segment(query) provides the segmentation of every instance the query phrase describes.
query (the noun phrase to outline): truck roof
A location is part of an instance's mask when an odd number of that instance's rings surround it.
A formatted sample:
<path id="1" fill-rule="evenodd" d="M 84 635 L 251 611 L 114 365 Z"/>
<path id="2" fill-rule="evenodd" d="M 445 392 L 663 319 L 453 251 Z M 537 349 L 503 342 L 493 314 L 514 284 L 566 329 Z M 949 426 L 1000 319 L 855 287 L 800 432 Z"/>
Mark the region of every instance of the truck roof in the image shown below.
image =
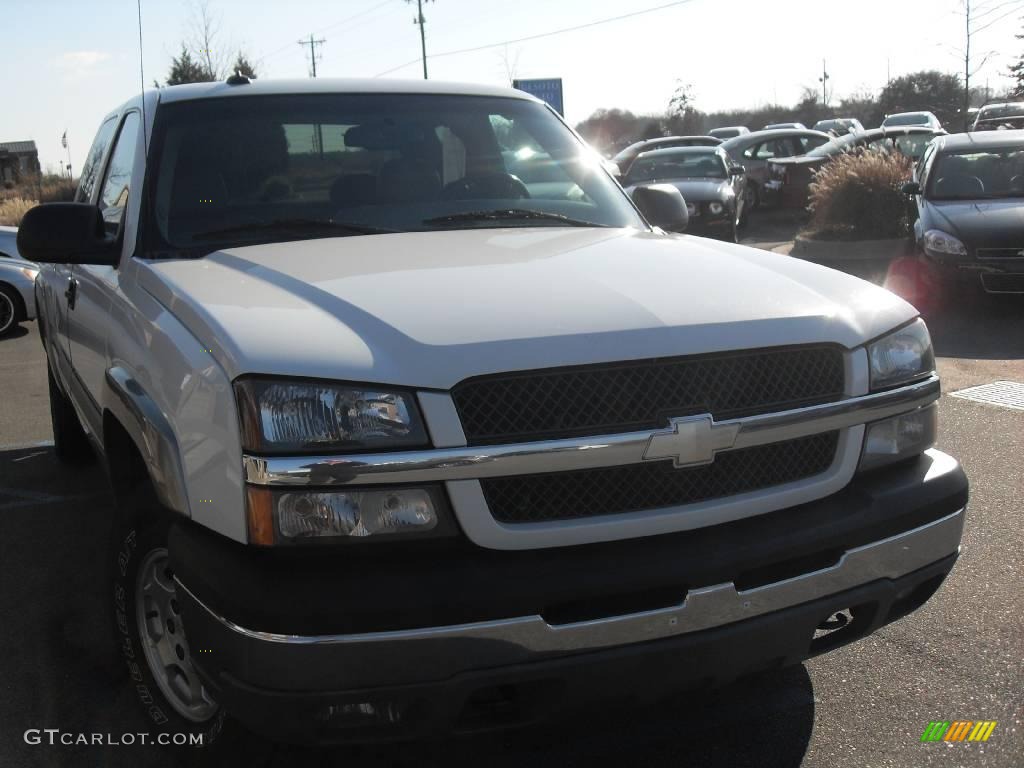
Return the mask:
<path id="1" fill-rule="evenodd" d="M 385 79 L 307 78 L 303 79 L 255 79 L 245 84 L 233 85 L 220 81 L 163 87 L 157 92 L 159 102 L 166 103 L 212 98 L 261 95 L 317 94 L 322 93 L 393 93 L 486 96 L 537 100 L 533 96 L 512 88 L 471 83 L 405 79 Z"/>

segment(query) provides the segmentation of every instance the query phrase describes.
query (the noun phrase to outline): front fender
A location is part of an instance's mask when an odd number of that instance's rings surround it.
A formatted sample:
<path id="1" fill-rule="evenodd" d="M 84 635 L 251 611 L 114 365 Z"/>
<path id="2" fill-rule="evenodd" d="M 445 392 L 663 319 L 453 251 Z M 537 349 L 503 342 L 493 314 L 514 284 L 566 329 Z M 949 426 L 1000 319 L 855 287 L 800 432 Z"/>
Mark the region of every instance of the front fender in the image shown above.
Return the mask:
<path id="1" fill-rule="evenodd" d="M 150 396 L 125 368 L 116 366 L 106 370 L 104 395 L 102 406 L 113 414 L 131 437 L 148 469 L 157 498 L 164 507 L 187 516 L 191 516 L 177 440 L 168 420 Z"/>

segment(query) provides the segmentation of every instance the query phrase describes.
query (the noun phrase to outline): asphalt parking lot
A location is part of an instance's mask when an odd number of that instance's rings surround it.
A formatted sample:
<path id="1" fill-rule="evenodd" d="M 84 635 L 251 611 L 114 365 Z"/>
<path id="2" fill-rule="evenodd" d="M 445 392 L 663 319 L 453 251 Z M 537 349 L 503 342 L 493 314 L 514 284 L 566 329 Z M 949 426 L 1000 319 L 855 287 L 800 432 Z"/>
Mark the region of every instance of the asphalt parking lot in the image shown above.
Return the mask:
<path id="1" fill-rule="evenodd" d="M 58 728 L 65 732 L 121 734 L 140 730 L 132 692 L 122 685 L 122 663 L 112 655 L 102 576 L 106 536 L 103 511 L 111 502 L 98 467 L 69 470 L 58 465 L 47 442 L 50 438 L 44 358 L 34 322 L 0 342 L 0 653 L 4 694 L 0 700 L 0 766 L 335 765 L 400 766 L 446 765 L 530 766 L 811 766 L 833 768 L 873 766 L 1019 766 L 1024 764 L 1024 530 L 1024 412 L 949 397 L 950 391 L 999 380 L 1024 381 L 1024 297 L 992 296 L 966 290 L 946 298 L 928 317 L 944 381 L 939 447 L 962 460 L 972 483 L 972 499 L 960 562 L 940 592 L 918 612 L 859 642 L 795 668 L 764 675 L 709 694 L 687 695 L 652 705 L 609 708 L 575 722 L 511 733 L 384 748 L 301 749 L 267 744 L 255 734 L 227 739 L 199 757 L 191 751 L 138 746 L 105 747 L 28 745 L 22 737 L 27 728 Z M 988 743 L 922 744 L 919 739 L 929 720 L 998 720 Z M 886 265 L 868 265 L 863 273 L 880 280 Z"/>

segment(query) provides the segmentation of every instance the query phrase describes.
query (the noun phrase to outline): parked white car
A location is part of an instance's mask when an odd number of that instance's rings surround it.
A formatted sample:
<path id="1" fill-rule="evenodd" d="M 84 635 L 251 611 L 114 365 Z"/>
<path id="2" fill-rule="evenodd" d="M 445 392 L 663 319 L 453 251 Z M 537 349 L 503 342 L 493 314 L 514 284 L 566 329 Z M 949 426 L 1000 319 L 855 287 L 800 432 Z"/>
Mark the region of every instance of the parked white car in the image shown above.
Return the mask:
<path id="1" fill-rule="evenodd" d="M 105 117 L 84 169 L 77 202 L 32 208 L 17 235 L 22 254 L 46 263 L 36 283 L 58 457 L 69 462 L 104 455 L 116 504 L 94 514 L 115 529 L 103 591 L 143 728 L 155 734 L 191 734 L 207 744 L 235 719 L 267 737 L 305 741 L 406 739 L 513 726 L 583 703 L 665 694 L 799 661 L 862 637 L 918 608 L 938 588 L 958 558 L 968 481 L 954 459 L 934 449 L 939 384 L 927 328 L 912 306 L 877 286 L 805 261 L 666 231 L 686 222 L 686 204 L 676 187 L 652 184 L 628 197 L 581 140 L 543 103 L 518 90 L 425 81 L 249 81 L 236 75 L 227 82 L 162 88 L 131 100 Z M 534 189 L 504 166 L 508 156 L 549 164 Z"/>
<path id="2" fill-rule="evenodd" d="M 35 319 L 36 309 L 34 290 L 34 281 L 39 270 L 38 266 L 21 258 L 16 246 L 17 227 L 0 226 L 0 336 L 8 334 L 21 322 Z"/>

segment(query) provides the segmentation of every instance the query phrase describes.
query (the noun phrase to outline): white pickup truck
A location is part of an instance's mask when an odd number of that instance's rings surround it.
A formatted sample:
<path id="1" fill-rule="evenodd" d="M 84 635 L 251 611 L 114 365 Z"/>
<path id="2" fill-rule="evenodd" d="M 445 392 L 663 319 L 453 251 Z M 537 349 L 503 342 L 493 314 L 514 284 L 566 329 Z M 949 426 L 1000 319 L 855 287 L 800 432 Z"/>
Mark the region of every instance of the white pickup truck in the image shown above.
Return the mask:
<path id="1" fill-rule="evenodd" d="M 677 189 L 654 186 L 628 197 L 577 135 L 546 105 L 523 93 L 502 88 L 399 81 L 252 82 L 238 78 L 147 92 L 106 117 L 84 166 L 77 202 L 39 206 L 26 214 L 17 241 L 23 256 L 44 264 L 35 286 L 41 334 L 47 355 L 56 453 L 67 462 L 99 455 L 113 487 L 110 608 L 131 685 L 153 732 L 197 734 L 208 743 L 229 722 L 284 740 L 324 742 L 397 739 L 518 725 L 626 694 L 651 698 L 800 661 L 863 636 L 919 607 L 941 585 L 957 558 L 969 490 L 958 462 L 933 448 L 939 385 L 928 331 L 911 306 L 879 287 L 810 263 L 664 230 L 683 227 L 687 207 Z"/>

